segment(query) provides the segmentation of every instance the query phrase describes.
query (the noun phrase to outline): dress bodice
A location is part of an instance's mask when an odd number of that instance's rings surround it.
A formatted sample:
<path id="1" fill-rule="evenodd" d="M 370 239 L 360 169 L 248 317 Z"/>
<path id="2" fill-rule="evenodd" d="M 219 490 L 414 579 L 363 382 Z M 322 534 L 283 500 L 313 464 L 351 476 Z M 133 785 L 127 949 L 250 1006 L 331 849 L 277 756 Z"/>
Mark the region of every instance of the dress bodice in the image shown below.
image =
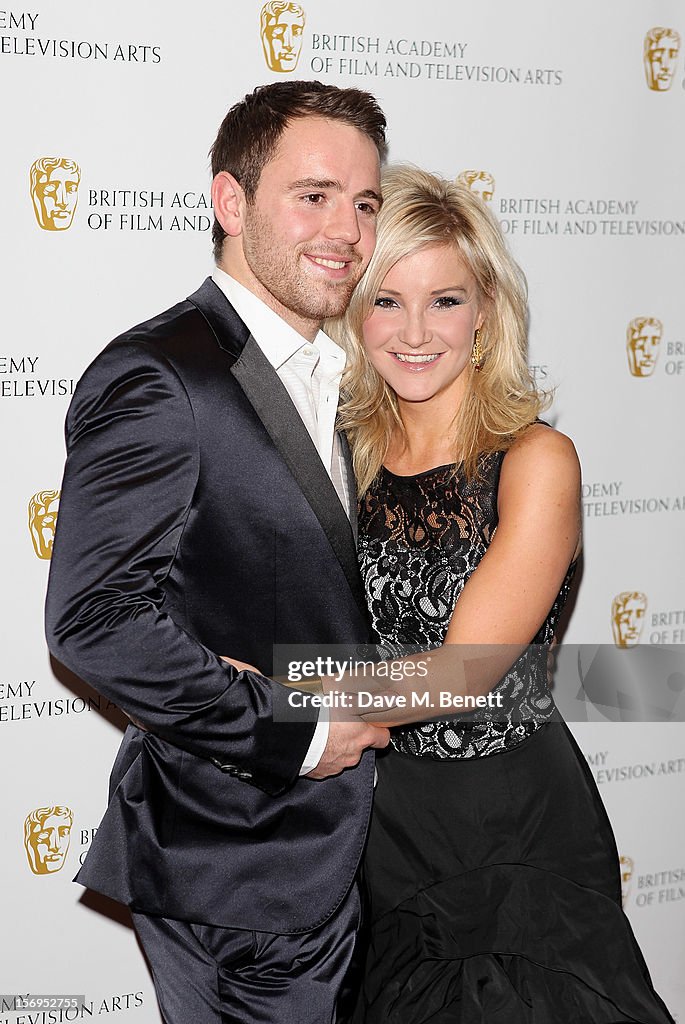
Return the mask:
<path id="1" fill-rule="evenodd" d="M 467 480 L 460 466 L 443 466 L 412 476 L 398 476 L 383 468 L 361 501 L 359 521 L 359 557 L 372 623 L 382 647 L 393 657 L 407 650 L 425 650 L 441 645 L 456 603 L 466 583 L 491 542 L 498 524 L 497 494 L 504 451 L 481 455 L 476 479 Z M 575 567 L 572 563 L 556 599 L 534 641 L 492 691 L 501 694 L 502 710 L 479 709 L 450 720 L 445 719 L 392 729 L 391 743 L 400 752 L 437 759 L 485 756 L 510 748 L 525 739 L 553 715 L 555 705 L 549 690 L 547 674 L 547 650 L 569 590 Z"/>

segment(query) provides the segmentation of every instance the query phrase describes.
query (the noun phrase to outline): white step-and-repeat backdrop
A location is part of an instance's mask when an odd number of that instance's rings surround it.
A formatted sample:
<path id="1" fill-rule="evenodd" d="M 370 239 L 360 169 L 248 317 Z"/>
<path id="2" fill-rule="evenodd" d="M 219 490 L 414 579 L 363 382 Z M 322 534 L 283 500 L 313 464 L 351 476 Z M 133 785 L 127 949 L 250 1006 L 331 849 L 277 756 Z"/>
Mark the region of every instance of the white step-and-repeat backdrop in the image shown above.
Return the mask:
<path id="1" fill-rule="evenodd" d="M 566 641 L 616 649 L 685 643 L 683 408 L 685 393 L 685 49 L 685 9 L 680 0 L 549 3 L 545 0 L 371 4 L 362 0 L 223 4 L 120 0 L 116 4 L 39 0 L 34 8 L 11 3 L 0 11 L 0 71 L 2 86 L 3 325 L 0 346 L 3 481 L 0 536 L 3 588 L 0 735 L 3 800 L 0 866 L 3 889 L 1 993 L 81 994 L 86 1008 L 16 1016 L 0 1005 L 0 1024 L 27 1024 L 110 1016 L 147 1024 L 159 1021 L 152 986 L 125 916 L 70 882 L 104 811 L 108 773 L 121 736 L 119 712 L 50 663 L 43 636 L 42 609 L 64 457 L 62 426 L 70 395 L 84 367 L 113 336 L 191 293 L 211 269 L 208 149 L 226 109 L 254 86 L 287 75 L 367 88 L 377 96 L 388 115 L 392 156 L 465 181 L 492 207 L 530 281 L 531 364 L 542 385 L 557 387 L 551 419 L 576 441 L 584 471 L 585 563 Z M 677 723 L 630 724 L 592 709 L 572 725 L 597 779 L 615 829 L 622 859 L 625 905 L 659 990 L 678 1018 L 685 1021 L 685 726 Z M 674 717 L 679 717 L 683 676 L 670 677 Z"/>

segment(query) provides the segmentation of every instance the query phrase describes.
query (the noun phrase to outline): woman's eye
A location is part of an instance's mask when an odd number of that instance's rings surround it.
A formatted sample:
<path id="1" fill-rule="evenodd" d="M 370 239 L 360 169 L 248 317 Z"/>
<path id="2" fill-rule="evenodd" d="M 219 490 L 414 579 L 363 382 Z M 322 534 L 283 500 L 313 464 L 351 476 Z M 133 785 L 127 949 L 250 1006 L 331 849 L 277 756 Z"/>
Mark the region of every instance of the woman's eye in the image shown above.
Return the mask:
<path id="1" fill-rule="evenodd" d="M 378 297 L 375 301 L 374 306 L 383 309 L 388 309 L 393 308 L 397 305 L 394 300 L 388 297 Z"/>
<path id="2" fill-rule="evenodd" d="M 462 304 L 463 300 L 453 296 L 441 296 L 436 300 L 435 305 L 439 308 L 445 309 L 446 308 L 451 308 Z"/>

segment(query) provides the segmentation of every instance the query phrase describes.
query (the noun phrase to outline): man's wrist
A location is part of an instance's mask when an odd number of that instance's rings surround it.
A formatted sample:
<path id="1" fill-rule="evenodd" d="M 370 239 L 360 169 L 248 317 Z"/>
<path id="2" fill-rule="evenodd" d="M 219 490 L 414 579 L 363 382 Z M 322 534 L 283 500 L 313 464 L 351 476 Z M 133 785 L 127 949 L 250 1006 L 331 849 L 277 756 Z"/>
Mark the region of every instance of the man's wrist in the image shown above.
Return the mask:
<path id="1" fill-rule="evenodd" d="M 330 718 L 328 709 L 323 706 L 320 710 L 319 716 L 312 739 L 299 772 L 300 776 L 306 775 L 315 769 L 319 763 L 327 745 L 330 727 Z"/>

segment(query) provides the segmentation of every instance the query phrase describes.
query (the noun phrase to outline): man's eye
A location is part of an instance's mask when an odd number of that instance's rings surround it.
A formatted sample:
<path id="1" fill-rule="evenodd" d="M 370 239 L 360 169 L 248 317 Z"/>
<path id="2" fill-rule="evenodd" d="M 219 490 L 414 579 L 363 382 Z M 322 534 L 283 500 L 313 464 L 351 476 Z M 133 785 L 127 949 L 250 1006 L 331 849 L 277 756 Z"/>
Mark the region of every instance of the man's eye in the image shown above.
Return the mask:
<path id="1" fill-rule="evenodd" d="M 357 205 L 358 210 L 362 213 L 366 215 L 375 217 L 378 211 L 375 205 L 371 203 L 364 201 L 360 201 Z"/>
<path id="2" fill-rule="evenodd" d="M 303 196 L 302 198 L 308 203 L 314 205 L 319 205 L 323 200 L 325 198 L 323 194 L 319 193 L 311 193 Z"/>

